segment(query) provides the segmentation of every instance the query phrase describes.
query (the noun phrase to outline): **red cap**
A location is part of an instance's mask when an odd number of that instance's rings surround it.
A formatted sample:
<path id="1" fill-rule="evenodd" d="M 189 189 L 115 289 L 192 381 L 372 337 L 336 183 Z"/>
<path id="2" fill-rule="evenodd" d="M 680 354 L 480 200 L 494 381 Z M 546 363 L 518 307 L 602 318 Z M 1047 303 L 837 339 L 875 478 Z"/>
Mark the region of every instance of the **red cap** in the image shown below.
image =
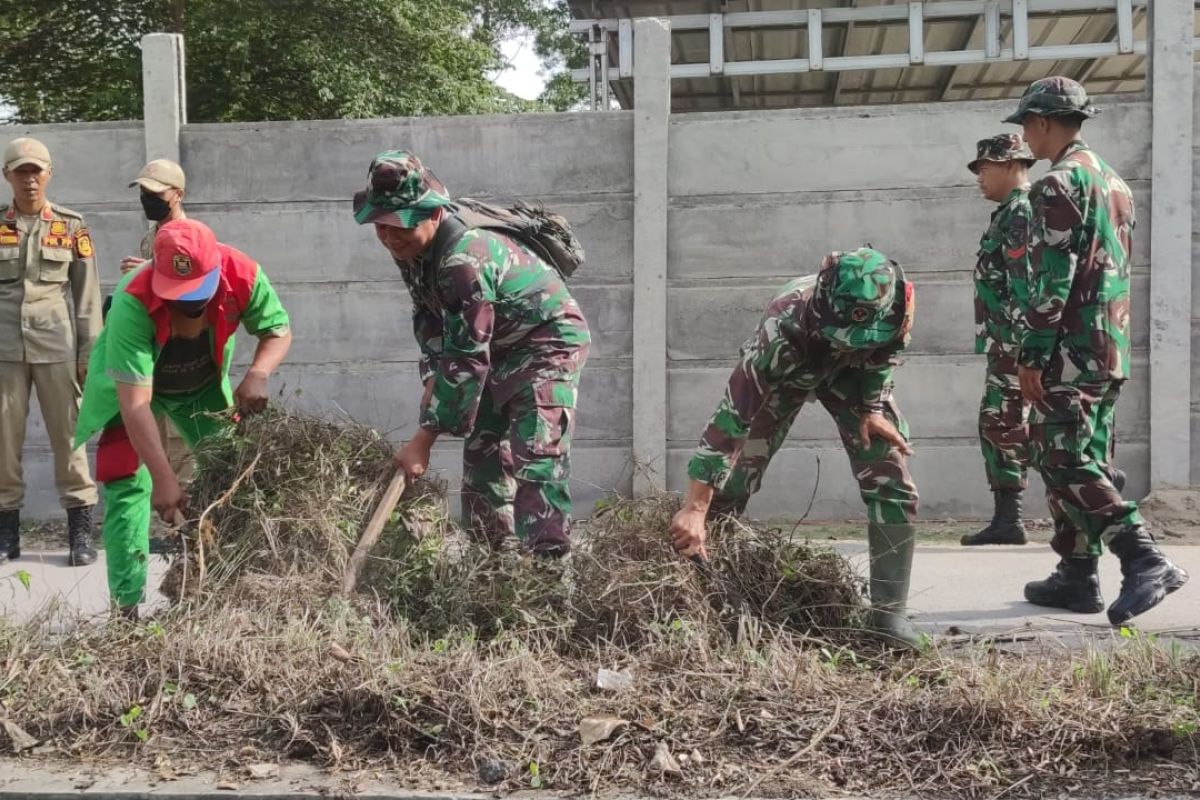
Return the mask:
<path id="1" fill-rule="evenodd" d="M 209 227 L 198 221 L 190 219 L 169 221 L 158 229 L 154 242 L 152 290 L 160 298 L 166 300 L 208 300 L 215 294 L 219 282 L 222 257 L 215 236 Z"/>

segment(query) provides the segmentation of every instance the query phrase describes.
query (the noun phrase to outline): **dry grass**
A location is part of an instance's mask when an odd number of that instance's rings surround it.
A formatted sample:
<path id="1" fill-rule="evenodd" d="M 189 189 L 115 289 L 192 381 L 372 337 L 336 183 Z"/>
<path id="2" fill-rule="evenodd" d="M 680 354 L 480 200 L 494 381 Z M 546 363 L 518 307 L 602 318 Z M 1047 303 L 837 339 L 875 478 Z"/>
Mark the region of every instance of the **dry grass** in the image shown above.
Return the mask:
<path id="1" fill-rule="evenodd" d="M 543 787 L 572 792 L 632 789 L 655 795 L 818 795 L 836 791 L 906 792 L 918 797 L 1034 797 L 1057 793 L 1096 796 L 1107 790 L 1192 790 L 1199 787 L 1196 728 L 1200 657 L 1178 645 L 1135 636 L 1081 654 L 1049 651 L 1014 655 L 988 643 L 900 656 L 883 652 L 860 635 L 861 586 L 839 555 L 791 539 L 786 532 L 727 525 L 716 534 L 718 587 L 669 553 L 662 534 L 674 500 L 613 501 L 599 511 L 568 561 L 548 564 L 477 547 L 444 518 L 436 487 L 421 487 L 405 499 L 350 603 L 334 596 L 340 571 L 389 469 L 389 451 L 370 430 L 276 414 L 253 422 L 201 452 L 202 473 L 194 488 L 209 536 L 201 579 L 196 535 L 191 535 L 184 601 L 165 615 L 140 624 L 79 625 L 60 633 L 55 619 L 0 625 L 0 715 L 73 756 L 221 767 L 277 758 L 299 758 L 338 768 L 389 766 L 415 787 L 450 778 L 474 787 L 476 769 L 502 767 L 502 789 Z M 578 728 L 590 716 L 624 721 L 608 740 L 584 746 Z M 633 687 L 616 691 L 595 688 L 599 668 L 629 670 Z M 666 745 L 680 771 L 653 769 L 655 750 Z"/>

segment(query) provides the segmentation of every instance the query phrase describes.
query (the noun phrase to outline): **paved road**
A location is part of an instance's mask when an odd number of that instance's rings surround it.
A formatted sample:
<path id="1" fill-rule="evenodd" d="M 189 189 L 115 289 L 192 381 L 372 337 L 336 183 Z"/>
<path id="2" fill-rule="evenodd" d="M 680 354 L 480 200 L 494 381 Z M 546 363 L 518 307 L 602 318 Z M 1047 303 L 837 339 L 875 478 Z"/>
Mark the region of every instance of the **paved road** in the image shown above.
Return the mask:
<path id="1" fill-rule="evenodd" d="M 1030 629 L 1058 633 L 1081 633 L 1093 628 L 1107 628 L 1105 614 L 1081 615 L 1044 610 L 1022 601 L 1022 587 L 1026 581 L 1045 578 L 1057 560 L 1047 545 L 1033 544 L 1016 548 L 992 547 L 966 549 L 951 545 L 922 545 L 916 555 L 909 603 L 920 626 L 933 632 L 995 633 Z M 0 613 L 24 619 L 52 602 L 68 603 L 87 617 L 101 615 L 107 610 L 103 559 L 89 568 L 68 568 L 64 551 L 28 554 L 20 560 L 0 567 Z M 1196 578 L 1138 621 L 1140 628 L 1150 631 L 1200 631 L 1200 576 Z M 1107 601 L 1115 600 L 1121 579 L 1116 557 L 1106 556 L 1101 563 L 1102 586 Z M 1166 548 L 1169 556 L 1195 576 L 1200 575 L 1200 547 L 1177 546 Z M 836 544 L 862 569 L 866 567 L 865 544 L 852 542 Z M 167 562 L 156 555 L 151 562 L 150 586 L 157 586 Z M 13 577 L 19 569 L 30 573 L 30 590 L 24 589 Z M 150 607 L 166 602 L 156 594 L 150 599 Z"/>

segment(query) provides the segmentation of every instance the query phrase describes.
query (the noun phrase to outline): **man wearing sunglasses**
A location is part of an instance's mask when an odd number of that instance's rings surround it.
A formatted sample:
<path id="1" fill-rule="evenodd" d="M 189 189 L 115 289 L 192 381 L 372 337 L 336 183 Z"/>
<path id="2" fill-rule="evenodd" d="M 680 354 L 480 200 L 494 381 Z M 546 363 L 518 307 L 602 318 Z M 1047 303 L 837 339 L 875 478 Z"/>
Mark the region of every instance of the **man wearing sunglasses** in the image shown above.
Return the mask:
<path id="1" fill-rule="evenodd" d="M 165 415 L 190 449 L 224 424 L 211 414 L 237 406 L 242 413 L 260 412 L 267 403 L 267 379 L 287 354 L 291 340 L 288 317 L 266 276 L 255 261 L 228 245 L 218 243 L 210 228 L 195 220 L 179 219 L 162 224 L 155 237 L 153 258 L 127 274 L 115 289 L 112 306 L 91 357 L 76 436 L 77 446 L 99 432 L 95 475 L 104 487 L 103 531 L 110 593 L 124 617 L 135 618 L 145 587 L 151 508 L 169 523 L 187 514 L 187 498 L 167 458 L 155 419 Z M 252 364 L 235 391 L 229 380 L 236 328 L 240 324 L 259 340 Z"/>

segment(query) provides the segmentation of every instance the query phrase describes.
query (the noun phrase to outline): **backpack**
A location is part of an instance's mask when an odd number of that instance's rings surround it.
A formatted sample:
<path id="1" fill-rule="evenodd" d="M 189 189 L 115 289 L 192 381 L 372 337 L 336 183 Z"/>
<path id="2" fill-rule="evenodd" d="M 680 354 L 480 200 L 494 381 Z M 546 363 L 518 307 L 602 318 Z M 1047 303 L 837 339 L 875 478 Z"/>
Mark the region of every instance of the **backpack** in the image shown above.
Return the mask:
<path id="1" fill-rule="evenodd" d="M 440 264 L 442 259 L 468 230 L 481 228 L 512 237 L 527 247 L 544 262 L 555 269 L 565 281 L 583 264 L 585 257 L 583 246 L 573 233 L 570 223 L 561 215 L 545 210 L 541 203 L 531 204 L 519 200 L 510 208 L 499 207 L 468 198 L 458 198 L 449 208 L 450 213 L 442 221 L 432 247 L 432 264 Z"/>

